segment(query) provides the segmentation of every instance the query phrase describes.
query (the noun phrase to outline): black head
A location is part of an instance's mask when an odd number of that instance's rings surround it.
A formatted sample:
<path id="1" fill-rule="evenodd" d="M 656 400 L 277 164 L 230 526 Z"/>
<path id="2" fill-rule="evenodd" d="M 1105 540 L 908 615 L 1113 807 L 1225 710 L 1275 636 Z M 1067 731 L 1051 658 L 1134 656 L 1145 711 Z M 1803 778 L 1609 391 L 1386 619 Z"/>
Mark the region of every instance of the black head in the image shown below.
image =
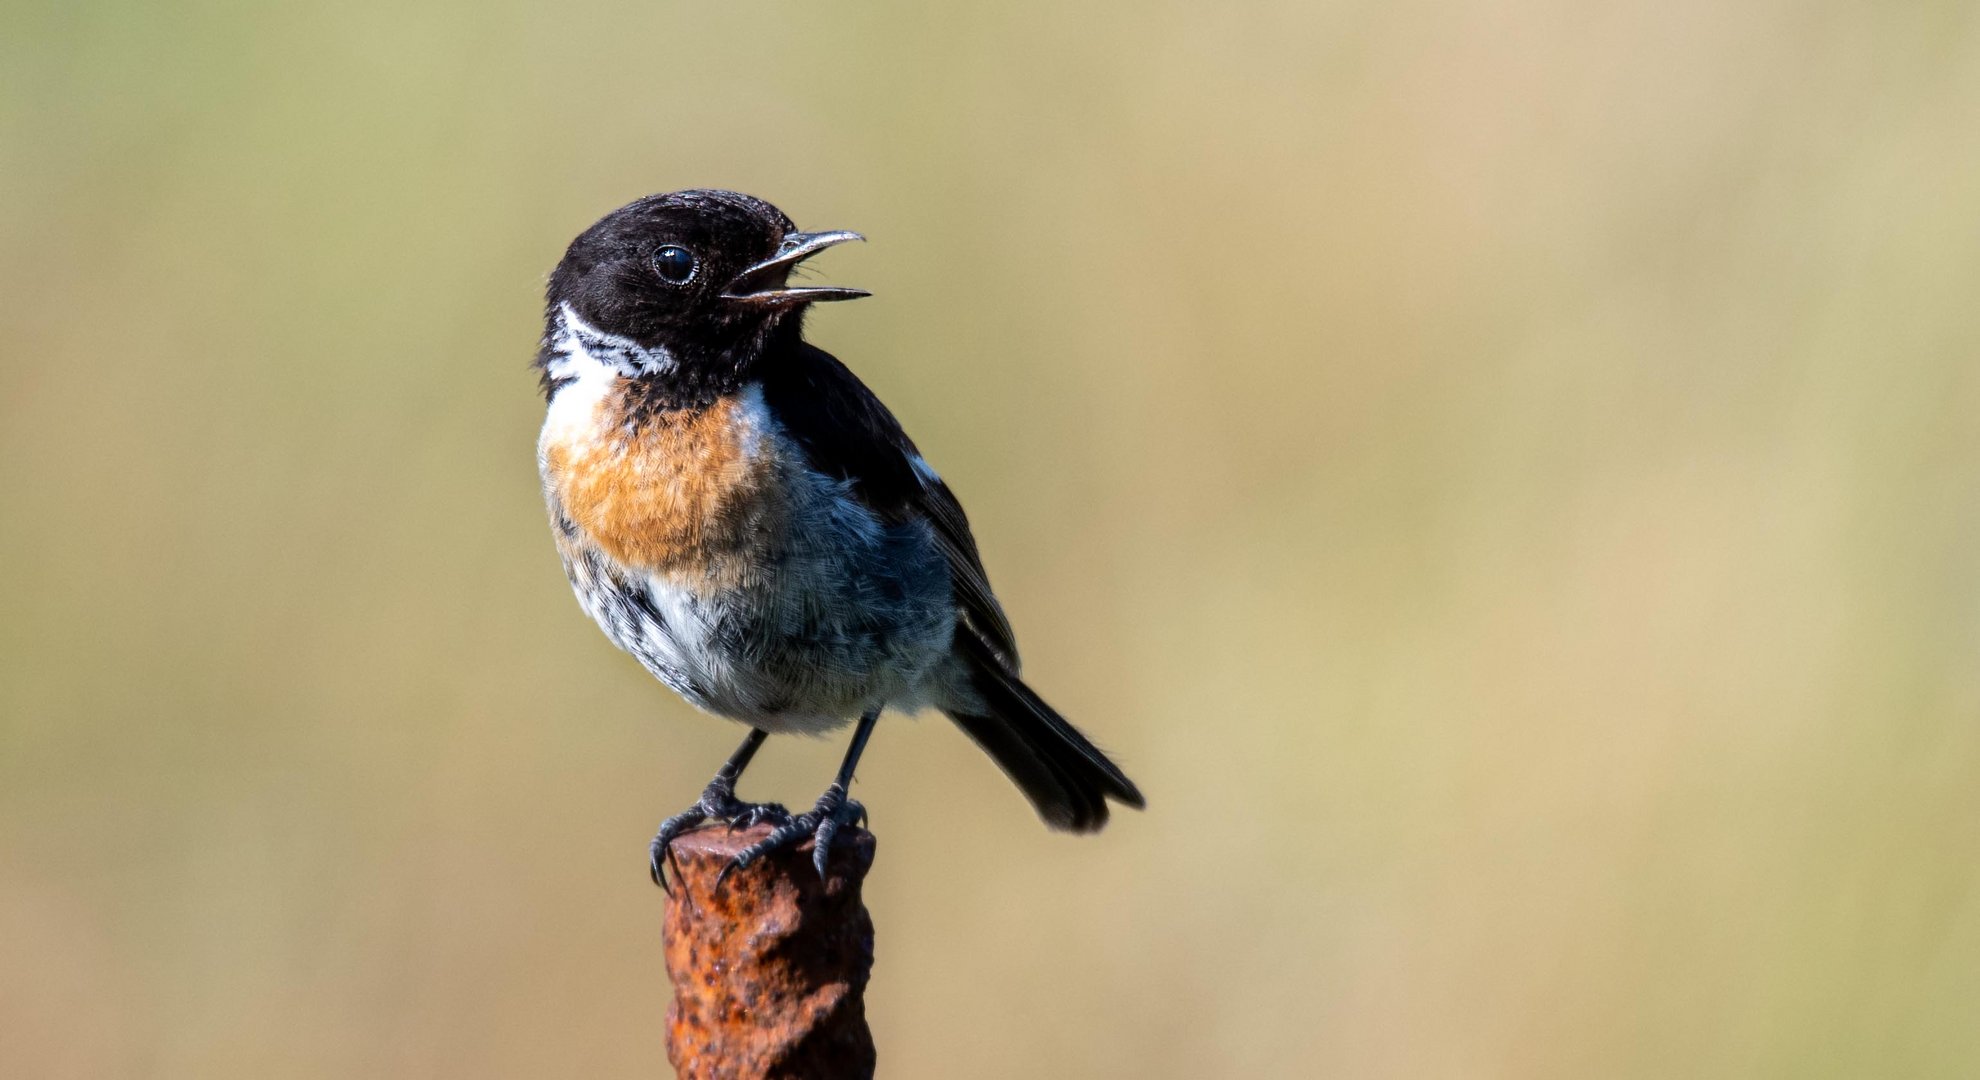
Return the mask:
<path id="1" fill-rule="evenodd" d="M 591 329 L 665 356 L 680 370 L 722 368 L 734 371 L 783 329 L 795 332 L 803 309 L 812 302 L 868 296 L 862 290 L 831 287 L 790 287 L 786 283 L 790 270 L 807 257 L 830 246 L 861 237 L 851 232 L 802 233 L 779 209 L 754 197 L 721 190 L 689 190 L 643 198 L 609 214 L 574 239 L 548 283 L 548 310 L 553 335 L 566 307 Z"/>

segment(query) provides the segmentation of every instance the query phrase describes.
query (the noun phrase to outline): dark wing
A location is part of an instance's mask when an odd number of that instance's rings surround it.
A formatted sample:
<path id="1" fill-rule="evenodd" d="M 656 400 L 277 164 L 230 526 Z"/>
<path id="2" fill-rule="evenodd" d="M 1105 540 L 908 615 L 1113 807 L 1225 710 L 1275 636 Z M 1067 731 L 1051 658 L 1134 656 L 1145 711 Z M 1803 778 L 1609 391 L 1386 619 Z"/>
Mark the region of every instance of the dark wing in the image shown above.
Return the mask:
<path id="1" fill-rule="evenodd" d="M 968 629 L 973 630 L 1013 674 L 1018 670 L 1018 655 L 1012 629 L 991 590 L 964 511 L 945 483 L 927 465 L 894 416 L 848 368 L 828 353 L 807 344 L 768 358 L 759 368 L 766 405 L 821 473 L 851 482 L 853 493 L 885 521 L 896 524 L 924 518 L 931 524 L 948 564 L 954 593 Z"/>

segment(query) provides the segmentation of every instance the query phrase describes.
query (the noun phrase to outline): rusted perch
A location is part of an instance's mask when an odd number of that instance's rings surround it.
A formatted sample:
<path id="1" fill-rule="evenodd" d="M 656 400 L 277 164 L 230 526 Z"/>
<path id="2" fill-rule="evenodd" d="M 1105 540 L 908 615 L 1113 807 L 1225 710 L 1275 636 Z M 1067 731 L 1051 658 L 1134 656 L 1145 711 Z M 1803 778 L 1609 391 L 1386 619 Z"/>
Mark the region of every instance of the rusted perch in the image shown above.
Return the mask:
<path id="1" fill-rule="evenodd" d="M 861 884 L 874 859 L 875 837 L 861 828 L 844 828 L 835 841 L 826 879 L 822 883 L 811 863 L 811 845 L 785 850 L 730 874 L 718 889 L 715 879 L 738 851 L 769 833 L 768 825 L 732 833 L 721 827 L 700 829 L 674 841 L 673 890 L 665 905 L 665 964 L 676 996 L 668 1011 L 667 1056 L 683 1080 L 871 1077 L 877 1060 L 862 1002 L 873 960 L 873 927 L 861 898 Z"/>

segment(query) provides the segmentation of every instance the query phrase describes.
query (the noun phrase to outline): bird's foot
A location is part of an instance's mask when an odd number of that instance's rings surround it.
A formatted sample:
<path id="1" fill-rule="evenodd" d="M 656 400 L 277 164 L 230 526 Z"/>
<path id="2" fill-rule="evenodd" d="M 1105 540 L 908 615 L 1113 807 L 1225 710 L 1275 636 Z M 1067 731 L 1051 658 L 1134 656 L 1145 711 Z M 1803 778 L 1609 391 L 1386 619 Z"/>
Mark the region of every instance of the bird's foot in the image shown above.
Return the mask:
<path id="1" fill-rule="evenodd" d="M 685 811 L 667 818 L 661 825 L 650 846 L 650 872 L 654 882 L 664 890 L 668 888 L 663 867 L 672 841 L 694 827 L 710 821 L 725 822 L 731 831 L 749 828 L 765 822 L 784 826 L 792 820 L 792 815 L 781 804 L 769 803 L 759 804 L 740 801 L 734 795 L 732 780 L 719 775 L 705 789 L 698 801 Z"/>
<path id="2" fill-rule="evenodd" d="M 718 874 L 717 885 L 732 871 L 746 867 L 767 854 L 799 845 L 808 837 L 814 840 L 813 864 L 821 880 L 825 879 L 832 841 L 842 827 L 863 824 L 867 817 L 864 805 L 848 797 L 843 787 L 835 782 L 819 799 L 813 810 L 789 817 L 768 836 L 744 849 Z"/>

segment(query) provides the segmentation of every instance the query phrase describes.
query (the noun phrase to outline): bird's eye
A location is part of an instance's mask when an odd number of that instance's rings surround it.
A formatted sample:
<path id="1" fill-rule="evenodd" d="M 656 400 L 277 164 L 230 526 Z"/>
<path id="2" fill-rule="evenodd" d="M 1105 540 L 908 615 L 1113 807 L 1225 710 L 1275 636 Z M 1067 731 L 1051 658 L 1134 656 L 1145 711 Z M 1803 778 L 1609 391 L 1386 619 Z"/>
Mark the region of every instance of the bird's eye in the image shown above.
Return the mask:
<path id="1" fill-rule="evenodd" d="M 659 249 L 652 258 L 655 271 L 663 280 L 676 285 L 685 284 L 692 279 L 697 268 L 697 261 L 694 255 L 685 248 L 677 245 L 669 245 Z"/>

